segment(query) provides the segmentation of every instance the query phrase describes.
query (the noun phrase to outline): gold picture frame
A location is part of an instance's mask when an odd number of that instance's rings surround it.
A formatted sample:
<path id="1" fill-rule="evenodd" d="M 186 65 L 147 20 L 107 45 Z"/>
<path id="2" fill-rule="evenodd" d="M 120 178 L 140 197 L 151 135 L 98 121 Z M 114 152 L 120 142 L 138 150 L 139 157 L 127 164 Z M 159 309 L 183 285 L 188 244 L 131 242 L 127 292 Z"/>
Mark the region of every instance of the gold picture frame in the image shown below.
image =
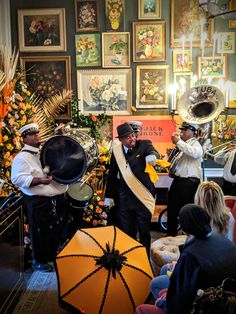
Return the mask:
<path id="1" fill-rule="evenodd" d="M 147 21 L 133 22 L 133 62 L 147 62 L 166 61 L 166 22 L 162 20 L 158 21 Z"/>
<path id="2" fill-rule="evenodd" d="M 173 102 L 172 106 L 178 111 L 178 105 L 180 97 L 188 90 L 192 87 L 193 87 L 193 72 L 177 72 L 179 73 L 174 73 L 174 93 L 172 96 L 173 98 Z"/>
<path id="3" fill-rule="evenodd" d="M 228 104 L 229 108 L 236 108 L 236 81 L 229 81 L 227 82 L 228 88 Z"/>
<path id="4" fill-rule="evenodd" d="M 190 54 L 190 50 L 186 50 L 185 48 L 184 52 L 181 50 L 173 50 L 173 72 L 182 72 L 191 71 Z M 183 56 L 184 54 L 184 58 Z"/>
<path id="5" fill-rule="evenodd" d="M 98 4 L 98 0 L 75 0 L 75 10 L 76 28 L 76 32 L 88 32 L 99 31 L 99 23 Z"/>
<path id="6" fill-rule="evenodd" d="M 105 69 L 107 67 L 110 68 L 121 68 L 130 67 L 130 33 L 128 32 L 105 32 L 107 33 L 102 33 L 102 65 Z"/>
<path id="7" fill-rule="evenodd" d="M 65 8 L 49 8 L 45 9 L 21 9 L 17 11 L 18 15 L 19 44 L 19 50 L 23 52 L 55 52 L 66 51 L 66 31 L 65 12 Z"/>
<path id="8" fill-rule="evenodd" d="M 190 48 L 190 33 L 193 36 L 192 41 L 192 47 L 196 47 L 200 48 L 200 40 L 201 42 L 200 33 L 200 20 L 202 19 L 206 20 L 203 26 L 203 30 L 207 35 L 205 42 L 205 47 L 213 47 L 214 22 L 214 18 L 207 21 L 206 12 L 199 9 L 199 4 L 198 0 L 191 0 L 193 1 L 185 0 L 171 0 L 171 23 L 170 48 L 182 48 L 182 43 L 181 38 L 184 34 L 186 38 L 185 48 Z"/>
<path id="9" fill-rule="evenodd" d="M 161 17 L 161 0 L 138 0 L 138 19 L 143 20 L 141 19 L 150 20 L 160 19 Z"/>
<path id="10" fill-rule="evenodd" d="M 29 86 L 29 90 L 44 99 L 48 99 L 64 89 L 71 89 L 71 79 L 70 56 L 29 56 L 25 57 L 20 57 L 20 66 L 24 69 L 26 81 Z M 58 115 L 58 119 L 71 119 L 71 110 L 70 105 L 67 105 L 63 111 Z"/>
<path id="11" fill-rule="evenodd" d="M 197 73 L 198 79 L 210 79 L 208 78 L 215 79 L 226 79 L 227 81 L 228 76 L 227 55 L 217 55 L 213 57 L 212 55 L 208 55 L 210 56 L 206 56 L 202 59 L 199 55 L 197 58 Z"/>
<path id="12" fill-rule="evenodd" d="M 229 1 L 230 9 L 231 10 L 236 10 L 236 0 L 231 0 Z M 236 20 L 229 20 L 229 29 L 235 29 L 236 27 Z"/>
<path id="13" fill-rule="evenodd" d="M 77 75 L 78 97 L 80 100 L 80 109 L 81 113 L 88 115 L 91 113 L 97 115 L 105 112 L 109 115 L 127 115 L 131 113 L 132 93 L 132 69 L 98 69 L 96 70 L 77 70 Z"/>
<path id="14" fill-rule="evenodd" d="M 136 69 L 136 76 L 137 80 L 136 87 L 136 108 L 144 110 L 147 109 L 157 109 L 168 108 L 168 97 L 169 97 L 168 93 L 169 71 L 169 65 L 139 65 Z"/>

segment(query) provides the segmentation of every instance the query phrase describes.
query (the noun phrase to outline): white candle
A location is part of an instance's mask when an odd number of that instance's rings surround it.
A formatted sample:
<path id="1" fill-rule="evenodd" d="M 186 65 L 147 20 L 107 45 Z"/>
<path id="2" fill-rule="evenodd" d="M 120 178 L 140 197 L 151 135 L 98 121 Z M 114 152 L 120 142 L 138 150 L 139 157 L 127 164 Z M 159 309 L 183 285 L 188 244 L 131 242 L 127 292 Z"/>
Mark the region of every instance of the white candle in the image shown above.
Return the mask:
<path id="1" fill-rule="evenodd" d="M 205 22 L 205 21 L 202 17 L 200 20 L 200 45 L 202 48 L 203 40 L 203 29 Z"/>
<path id="2" fill-rule="evenodd" d="M 190 33 L 189 35 L 190 49 L 190 62 L 192 62 L 192 49 L 193 37 L 193 33 Z"/>
<path id="3" fill-rule="evenodd" d="M 230 93 L 229 88 L 229 84 L 226 83 L 225 92 L 225 99 L 226 97 L 225 103 L 225 107 L 228 108 L 229 106 L 229 99 Z"/>
<path id="4" fill-rule="evenodd" d="M 202 47 L 201 45 L 202 53 L 202 62 L 204 58 L 205 41 L 207 37 L 207 33 L 205 32 L 204 31 L 202 38 Z"/>
<path id="5" fill-rule="evenodd" d="M 185 42 L 186 38 L 184 35 L 181 37 L 182 47 L 182 64 L 184 64 L 184 56 L 185 50 L 184 52 L 185 48 Z"/>
<path id="6" fill-rule="evenodd" d="M 169 85 L 169 93 L 171 100 L 171 109 L 172 111 L 176 110 L 176 108 L 174 100 L 175 88 L 174 84 L 170 84 L 172 85 Z"/>
<path id="7" fill-rule="evenodd" d="M 216 47 L 218 35 L 217 32 L 215 32 L 213 38 L 213 60 L 214 62 L 215 56 Z"/>
<path id="8" fill-rule="evenodd" d="M 224 60 L 223 57 L 224 47 L 225 39 L 225 35 L 223 34 L 221 34 L 221 62 L 222 64 Z"/>

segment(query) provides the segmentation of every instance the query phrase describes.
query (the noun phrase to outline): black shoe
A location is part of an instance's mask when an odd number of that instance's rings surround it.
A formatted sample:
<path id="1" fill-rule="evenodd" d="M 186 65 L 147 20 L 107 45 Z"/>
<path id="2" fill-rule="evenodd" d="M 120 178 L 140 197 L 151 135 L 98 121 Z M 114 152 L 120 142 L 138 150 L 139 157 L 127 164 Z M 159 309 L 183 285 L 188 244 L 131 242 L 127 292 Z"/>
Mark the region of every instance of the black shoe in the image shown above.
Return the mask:
<path id="1" fill-rule="evenodd" d="M 43 272 L 49 272 L 53 271 L 54 267 L 53 269 L 53 266 L 50 265 L 46 263 L 47 264 L 41 263 L 39 263 L 35 261 L 32 262 L 32 267 L 36 270 Z"/>

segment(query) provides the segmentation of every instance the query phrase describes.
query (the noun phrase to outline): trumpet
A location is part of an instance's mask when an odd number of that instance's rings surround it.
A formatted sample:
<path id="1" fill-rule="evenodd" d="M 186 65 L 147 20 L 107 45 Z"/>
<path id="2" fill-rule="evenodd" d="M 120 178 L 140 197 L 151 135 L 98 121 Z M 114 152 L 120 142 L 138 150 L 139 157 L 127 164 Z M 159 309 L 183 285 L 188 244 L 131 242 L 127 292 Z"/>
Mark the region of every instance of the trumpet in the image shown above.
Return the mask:
<path id="1" fill-rule="evenodd" d="M 226 153 L 235 149 L 236 149 L 236 141 L 235 139 L 230 141 L 229 141 L 218 145 L 210 148 L 205 151 L 205 154 L 210 155 L 208 156 L 214 157 L 220 154 L 225 153 Z M 215 154 L 211 153 L 210 152 L 218 148 L 221 148 L 219 147 L 224 147 L 217 152 Z"/>

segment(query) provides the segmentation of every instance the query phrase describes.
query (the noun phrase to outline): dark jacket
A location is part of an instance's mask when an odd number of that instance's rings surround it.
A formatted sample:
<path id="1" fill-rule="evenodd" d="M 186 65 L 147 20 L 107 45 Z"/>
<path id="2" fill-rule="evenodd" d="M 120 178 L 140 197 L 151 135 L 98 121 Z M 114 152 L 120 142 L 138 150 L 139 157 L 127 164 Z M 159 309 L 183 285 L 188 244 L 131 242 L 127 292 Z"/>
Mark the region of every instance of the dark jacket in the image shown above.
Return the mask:
<path id="1" fill-rule="evenodd" d="M 236 246 L 229 240 L 222 236 L 215 233 L 212 233 L 207 239 L 201 240 L 194 238 L 189 241 L 185 245 L 173 272 L 170 278 L 170 283 L 167 294 L 166 309 L 166 314 L 189 314 L 198 289 L 204 289 L 213 286 L 220 285 L 224 278 L 229 277 L 236 279 Z"/>
<path id="2" fill-rule="evenodd" d="M 139 181 L 142 182 L 145 187 L 150 191 L 153 196 L 155 195 L 155 188 L 153 183 L 151 182 L 148 174 L 144 172 L 146 165 L 145 157 L 153 153 L 158 159 L 160 156 L 153 146 L 150 140 L 137 140 L 136 145 L 129 154 L 125 155 L 126 160 L 129 164 L 132 171 Z M 116 199 L 117 195 L 120 191 L 128 191 L 130 197 L 137 198 L 133 194 L 129 189 L 124 180 L 119 170 L 117 162 L 113 154 L 112 153 L 111 159 L 110 166 L 107 183 L 106 192 L 106 197 Z M 118 177 L 119 172 L 119 179 Z"/>

